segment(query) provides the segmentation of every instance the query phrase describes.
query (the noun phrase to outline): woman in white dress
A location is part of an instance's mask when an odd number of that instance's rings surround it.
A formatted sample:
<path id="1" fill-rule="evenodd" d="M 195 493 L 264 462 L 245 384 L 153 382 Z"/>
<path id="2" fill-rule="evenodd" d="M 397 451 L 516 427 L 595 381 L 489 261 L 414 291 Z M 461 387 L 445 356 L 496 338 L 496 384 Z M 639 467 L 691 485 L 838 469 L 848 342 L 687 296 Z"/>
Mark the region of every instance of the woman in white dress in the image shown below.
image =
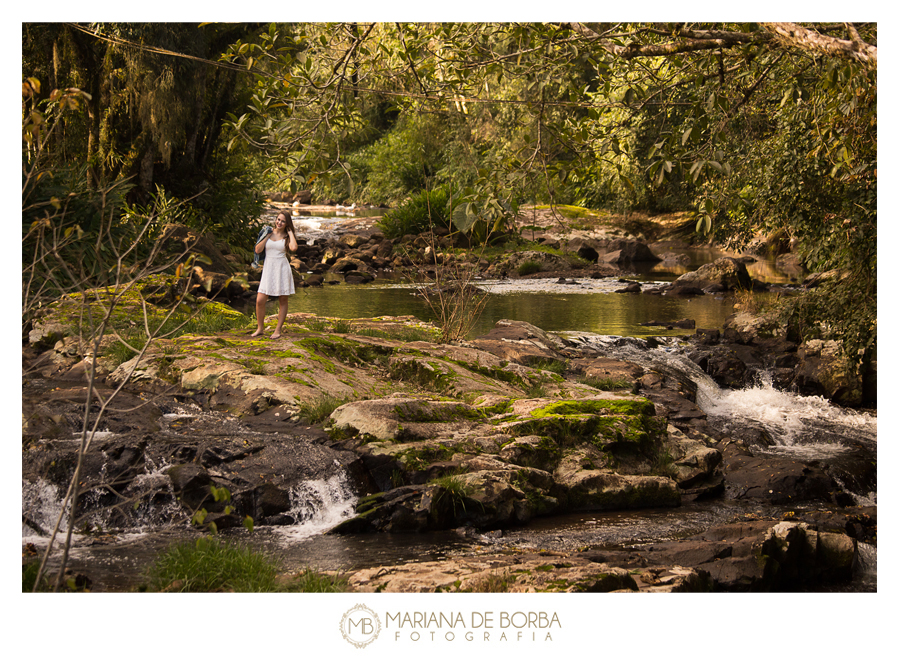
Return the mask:
<path id="1" fill-rule="evenodd" d="M 282 328 L 288 309 L 288 296 L 294 294 L 295 290 L 292 271 L 288 259 L 288 251 L 296 251 L 298 246 L 294 231 L 290 211 L 282 210 L 276 218 L 274 230 L 256 244 L 255 251 L 259 253 L 265 252 L 263 270 L 256 300 L 257 330 L 252 336 L 263 336 L 266 300 L 270 297 L 279 297 L 279 308 L 277 324 L 271 338 L 276 339 L 281 337 Z"/>

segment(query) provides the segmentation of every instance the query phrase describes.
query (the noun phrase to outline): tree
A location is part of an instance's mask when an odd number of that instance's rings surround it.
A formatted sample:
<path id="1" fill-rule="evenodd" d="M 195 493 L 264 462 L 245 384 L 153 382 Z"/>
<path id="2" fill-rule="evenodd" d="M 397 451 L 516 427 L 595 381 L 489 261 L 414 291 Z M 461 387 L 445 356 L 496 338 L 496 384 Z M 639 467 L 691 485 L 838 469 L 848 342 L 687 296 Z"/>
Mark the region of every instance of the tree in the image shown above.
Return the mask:
<path id="1" fill-rule="evenodd" d="M 68 162 L 87 156 L 89 183 L 95 188 L 120 178 L 132 177 L 138 182 L 134 192 L 146 200 L 157 185 L 185 190 L 188 184 L 197 185 L 201 177 L 209 175 L 209 161 L 218 140 L 222 118 L 240 99 L 235 92 L 237 71 L 212 61 L 234 40 L 257 28 L 253 24 L 207 25 L 168 23 L 119 24 L 27 23 L 23 25 L 23 75 L 51 81 L 53 88 L 77 87 L 88 93 L 86 116 L 72 117 L 60 139 L 68 143 L 67 149 L 57 149 L 56 156 Z"/>
<path id="2" fill-rule="evenodd" d="M 258 77 L 250 109 L 229 121 L 235 137 L 282 158 L 281 174 L 301 184 L 338 170 L 350 175 L 347 148 L 368 130 L 364 105 L 388 102 L 402 115 L 427 113 L 441 117 L 451 130 L 446 150 L 458 154 L 454 163 L 444 159 L 443 181 L 458 182 L 477 211 L 502 202 L 513 208 L 520 199 L 557 201 L 560 196 L 596 202 L 694 207 L 700 234 L 714 233 L 738 246 L 760 231 L 784 231 L 800 245 L 802 255 L 811 268 L 849 268 L 849 280 L 865 286 L 866 294 L 850 296 L 856 316 L 874 333 L 874 267 L 877 29 L 874 24 L 594 24 L 345 23 L 322 25 L 273 25 L 256 40 L 236 43 L 224 58 L 244 65 Z M 869 341 L 851 341 L 851 354 Z"/>

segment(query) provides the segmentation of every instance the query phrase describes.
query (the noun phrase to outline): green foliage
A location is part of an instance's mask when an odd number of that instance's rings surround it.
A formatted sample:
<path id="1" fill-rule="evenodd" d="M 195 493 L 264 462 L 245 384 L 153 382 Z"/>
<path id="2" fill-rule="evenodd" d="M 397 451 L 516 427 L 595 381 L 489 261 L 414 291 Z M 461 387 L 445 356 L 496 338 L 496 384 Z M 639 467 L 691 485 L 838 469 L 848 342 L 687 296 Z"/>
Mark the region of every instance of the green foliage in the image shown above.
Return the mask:
<path id="1" fill-rule="evenodd" d="M 408 342 L 414 342 L 419 341 L 432 342 L 437 338 L 434 329 L 429 329 L 413 327 L 404 327 L 380 329 L 369 327 L 361 327 L 353 330 L 353 334 L 364 336 L 384 338 Z"/>
<path id="2" fill-rule="evenodd" d="M 454 201 L 451 190 L 445 186 L 431 190 L 424 190 L 413 194 L 398 207 L 386 212 L 377 225 L 388 239 L 399 239 L 406 235 L 417 235 L 430 232 L 435 228 L 451 229 L 451 221 L 452 205 Z"/>
<path id="3" fill-rule="evenodd" d="M 156 592 L 271 592 L 277 589 L 276 577 L 278 572 L 278 564 L 273 558 L 246 548 L 210 537 L 202 537 L 194 541 L 183 542 L 171 546 L 161 553 L 149 569 L 146 579 L 146 590 Z"/>
<path id="4" fill-rule="evenodd" d="M 345 576 L 320 572 L 311 568 L 306 568 L 292 578 L 278 577 L 280 565 L 277 559 L 249 548 L 210 537 L 203 537 L 193 541 L 182 542 L 170 546 L 159 555 L 148 571 L 142 591 L 159 592 L 341 592 L 349 590 L 348 580 Z"/>
<path id="5" fill-rule="evenodd" d="M 44 573 L 41 577 L 40 585 L 35 589 L 35 585 L 40 566 L 40 560 L 30 560 L 22 565 L 22 592 L 48 592 L 52 591 L 52 587 L 48 577 Z"/>
<path id="6" fill-rule="evenodd" d="M 804 24 L 787 36 L 768 23 L 616 24 L 557 22 L 527 23 L 346 23 L 161 26 L 153 24 L 105 24 L 93 29 L 125 39 L 182 50 L 200 56 L 224 52 L 222 59 L 249 72 L 239 77 L 224 69 L 205 75 L 194 59 L 172 62 L 157 53 L 102 43 L 72 24 L 24 27 L 23 44 L 27 75 L 57 75 L 66 89 L 85 81 L 85 97 L 73 92 L 48 101 L 66 107 L 64 143 L 92 146 L 59 150 L 53 156 L 60 170 L 87 159 L 89 184 L 140 171 L 136 184 L 149 195 L 147 157 L 158 157 L 168 175 L 165 187 L 178 199 L 207 183 L 235 212 L 234 218 L 201 196 L 194 209 L 241 243 L 241 218 L 254 212 L 249 194 L 240 205 L 240 186 L 276 182 L 292 190 L 312 186 L 317 195 L 394 204 L 440 185 L 456 190 L 450 223 L 432 216 L 480 245 L 507 234 L 520 203 L 579 204 L 627 213 L 636 207 L 652 211 L 693 210 L 698 233 L 737 244 L 762 231 L 786 230 L 810 268 L 846 270 L 844 298 L 852 302 L 853 327 L 819 303 L 820 322 L 848 336 L 850 352 L 872 341 L 849 336 L 874 327 L 875 261 L 877 180 L 877 31 L 877 24 Z M 250 158 L 254 172 L 230 190 L 222 174 L 201 182 L 201 173 L 229 169 L 199 166 L 219 135 L 215 121 L 228 112 L 222 137 L 239 166 Z M 411 210 L 390 220 L 394 234 L 420 233 L 430 214 Z M 98 121 L 69 110 L 87 98 L 99 99 L 105 93 Z M 31 137 L 49 132 L 55 121 L 27 120 L 29 108 L 22 108 Z M 212 89 L 234 90 L 219 96 Z"/>
<path id="7" fill-rule="evenodd" d="M 368 203 L 379 204 L 392 204 L 400 202 L 410 194 L 425 189 L 430 185 L 441 162 L 442 136 L 444 129 L 441 121 L 429 115 L 405 115 L 393 129 L 376 142 L 362 151 L 356 160 L 362 160 L 362 170 L 366 175 L 365 184 L 357 196 Z"/>
<path id="8" fill-rule="evenodd" d="M 525 276 L 536 273 L 541 271 L 541 264 L 538 262 L 529 260 L 522 263 L 518 266 L 517 270 L 518 276 Z"/>
<path id="9" fill-rule="evenodd" d="M 466 511 L 465 501 L 473 492 L 473 487 L 470 485 L 458 475 L 448 475 L 434 479 L 429 483 L 439 487 L 438 500 L 449 499 L 454 514 Z"/>
<path id="10" fill-rule="evenodd" d="M 206 302 L 197 310 L 186 305 L 177 308 L 169 317 L 165 317 L 165 310 L 149 305 L 147 321 L 151 334 L 173 339 L 183 335 L 210 335 L 227 331 L 248 329 L 252 324 L 253 319 L 218 302 Z M 111 316 L 108 331 L 118 336 L 117 340 L 103 350 L 103 356 L 109 358 L 113 367 L 129 360 L 138 354 L 148 342 L 149 337 L 144 327 L 136 325 L 135 319 L 141 318 L 142 311 L 133 301 L 125 300 Z M 76 334 L 89 335 L 90 331 L 88 326 L 73 326 L 72 332 Z M 98 307 L 94 312 L 96 316 L 102 312 L 102 304 L 90 304 Z"/>
<path id="11" fill-rule="evenodd" d="M 297 407 L 297 414 L 303 418 L 314 424 L 323 422 L 329 418 L 333 411 L 344 404 L 350 402 L 354 398 L 348 397 L 338 397 L 327 394 L 310 401 L 301 402 Z"/>

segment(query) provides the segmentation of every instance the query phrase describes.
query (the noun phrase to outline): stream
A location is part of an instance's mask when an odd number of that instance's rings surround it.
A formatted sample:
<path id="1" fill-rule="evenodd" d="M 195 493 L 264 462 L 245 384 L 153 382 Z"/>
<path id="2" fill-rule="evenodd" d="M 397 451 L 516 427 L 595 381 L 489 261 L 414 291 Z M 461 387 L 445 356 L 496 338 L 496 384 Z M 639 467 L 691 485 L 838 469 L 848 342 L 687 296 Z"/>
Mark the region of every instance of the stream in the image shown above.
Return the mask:
<path id="1" fill-rule="evenodd" d="M 320 569 L 346 570 L 409 562 L 441 560 L 472 551 L 474 543 L 482 550 L 501 550 L 509 546 L 564 551 L 586 546 L 627 548 L 645 543 L 685 537 L 747 515 L 776 515 L 789 508 L 723 499 L 691 502 L 677 508 L 572 514 L 534 520 L 529 526 L 464 538 L 451 531 L 425 534 L 336 536 L 322 533 L 352 515 L 356 499 L 341 474 L 328 480 L 308 481 L 291 493 L 294 525 L 258 527 L 249 535 L 243 531 L 224 530 L 220 534 L 277 555 L 286 570 L 313 566 Z M 639 339 L 579 333 L 566 335 L 571 340 L 594 345 L 608 355 L 678 370 L 698 384 L 698 403 L 714 422 L 724 424 L 749 418 L 767 429 L 778 443 L 768 450 L 793 453 L 802 458 L 838 463 L 849 458 L 875 459 L 877 444 L 877 419 L 874 414 L 835 407 L 821 398 L 795 395 L 774 390 L 767 381 L 740 391 L 722 390 L 672 345 L 644 350 Z M 198 536 L 176 510 L 156 509 L 147 514 L 145 527 L 133 528 L 106 527 L 89 534 L 75 533 L 75 547 L 70 557 L 71 569 L 90 574 L 98 586 L 95 591 L 129 591 L 141 584 L 144 571 L 157 554 L 172 542 Z M 60 492 L 47 484 L 23 486 L 23 508 L 44 527 L 49 527 L 59 510 Z M 861 564 L 865 571 L 853 582 L 854 591 L 876 591 L 876 548 L 861 544 Z M 858 505 L 877 505 L 877 496 L 873 482 L 847 488 Z M 46 539 L 23 524 L 22 544 L 45 547 Z M 173 422 L 191 415 L 214 415 L 189 405 L 179 414 L 171 414 Z M 164 477 L 165 464 L 146 474 L 148 482 Z"/>
<path id="2" fill-rule="evenodd" d="M 727 427 L 733 421 L 757 423 L 776 440 L 770 450 L 835 463 L 845 459 L 875 459 L 877 448 L 877 414 L 834 407 L 822 398 L 793 395 L 774 389 L 763 373 L 756 385 L 742 390 L 722 390 L 682 353 L 674 336 L 694 331 L 644 326 L 640 323 L 692 318 L 698 327 L 718 327 L 733 310 L 733 297 L 711 295 L 688 299 L 615 293 L 617 281 L 579 279 L 577 285 L 561 285 L 549 280 L 478 282 L 491 295 L 474 335 L 485 333 L 501 318 L 524 320 L 610 357 L 673 370 L 697 384 L 699 406 L 717 426 Z M 538 519 L 524 527 L 466 538 L 451 531 L 418 535 L 331 536 L 322 533 L 352 515 L 356 499 L 340 474 L 328 480 L 310 481 L 291 492 L 293 525 L 258 527 L 249 536 L 244 530 L 225 530 L 220 534 L 277 555 L 285 569 L 315 568 L 344 570 L 417 561 L 441 560 L 473 550 L 473 543 L 487 550 L 514 546 L 563 551 L 585 546 L 626 548 L 644 543 L 688 536 L 744 515 L 779 513 L 779 507 L 723 499 L 691 502 L 675 509 L 577 514 Z M 185 519 L 171 521 L 170 509 L 149 509 L 144 526 L 136 528 L 101 527 L 88 534 L 76 533 L 69 567 L 92 577 L 96 591 L 130 591 L 143 582 L 143 573 L 156 555 L 173 541 L 197 537 Z M 302 289 L 291 299 L 291 310 L 343 318 L 410 314 L 429 321 L 428 307 L 409 282 L 387 281 L 361 286 L 330 286 Z M 23 484 L 23 510 L 46 531 L 59 513 L 60 492 L 46 483 Z M 860 544 L 861 575 L 853 584 L 855 591 L 876 591 L 876 548 Z M 858 505 L 876 505 L 875 483 L 845 482 L 845 487 Z M 634 275 L 647 285 L 674 279 L 681 269 L 659 265 Z M 22 551 L 46 547 L 46 538 L 23 522 Z M 686 271 L 716 257 L 714 253 L 695 251 Z M 159 482 L 167 465 L 160 463 L 146 473 L 147 483 Z M 787 275 L 752 275 L 774 283 L 790 283 Z M 659 346 L 649 350 L 640 337 L 662 336 Z M 180 413 L 182 417 L 209 413 L 187 405 Z"/>

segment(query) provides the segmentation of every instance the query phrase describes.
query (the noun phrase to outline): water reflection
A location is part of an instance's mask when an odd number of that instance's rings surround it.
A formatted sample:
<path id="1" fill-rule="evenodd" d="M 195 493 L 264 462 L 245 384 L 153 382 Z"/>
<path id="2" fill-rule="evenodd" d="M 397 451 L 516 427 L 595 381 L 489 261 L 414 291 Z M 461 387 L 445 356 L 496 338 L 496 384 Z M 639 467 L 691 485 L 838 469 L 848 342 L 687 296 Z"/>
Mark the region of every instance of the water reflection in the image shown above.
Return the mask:
<path id="1" fill-rule="evenodd" d="M 482 335 L 490 331 L 498 320 L 504 319 L 525 321 L 548 331 L 586 331 L 600 334 L 630 336 L 671 335 L 692 334 L 693 330 L 640 325 L 650 322 L 672 322 L 683 319 L 693 319 L 697 327 L 718 328 L 733 311 L 733 300 L 730 296 L 668 297 L 659 295 L 602 293 L 585 294 L 572 291 L 570 287 L 558 285 L 559 290 L 490 294 L 483 311 L 476 323 L 471 336 Z M 308 312 L 323 316 L 348 319 L 369 317 L 411 315 L 425 321 L 434 321 L 436 317 L 425 300 L 410 287 L 370 284 L 363 286 L 340 285 L 299 289 L 290 301 L 289 312 Z"/>

